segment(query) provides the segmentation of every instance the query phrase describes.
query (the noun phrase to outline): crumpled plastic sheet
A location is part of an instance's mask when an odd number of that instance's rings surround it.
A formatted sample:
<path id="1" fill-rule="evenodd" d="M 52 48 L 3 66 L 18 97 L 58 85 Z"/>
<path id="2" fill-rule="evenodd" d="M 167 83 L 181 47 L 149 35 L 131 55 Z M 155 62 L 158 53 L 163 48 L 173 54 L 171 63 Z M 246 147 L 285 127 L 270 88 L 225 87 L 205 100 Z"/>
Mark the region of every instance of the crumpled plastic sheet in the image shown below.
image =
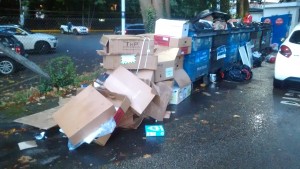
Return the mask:
<path id="1" fill-rule="evenodd" d="M 92 133 L 82 141 L 82 142 L 75 145 L 73 145 L 68 139 L 68 149 L 71 150 L 69 151 L 74 150 L 84 143 L 90 144 L 94 139 L 100 137 L 104 136 L 113 132 L 116 127 L 116 123 L 113 117 L 111 117 L 111 118 L 100 126 L 99 129 Z"/>

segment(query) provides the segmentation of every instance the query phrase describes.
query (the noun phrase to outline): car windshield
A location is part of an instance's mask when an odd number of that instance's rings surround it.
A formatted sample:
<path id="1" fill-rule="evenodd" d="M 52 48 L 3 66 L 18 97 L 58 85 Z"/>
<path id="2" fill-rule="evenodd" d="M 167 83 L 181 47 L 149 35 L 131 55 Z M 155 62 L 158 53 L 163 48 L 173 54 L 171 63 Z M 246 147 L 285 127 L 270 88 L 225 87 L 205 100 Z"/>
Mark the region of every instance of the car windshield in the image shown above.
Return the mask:
<path id="1" fill-rule="evenodd" d="M 300 44 L 300 30 L 296 31 L 291 35 L 291 36 L 289 40 L 291 43 Z"/>
<path id="2" fill-rule="evenodd" d="M 28 33 L 29 34 L 34 34 L 34 32 L 32 32 L 32 31 L 28 29 L 23 27 L 22 29 Z"/>

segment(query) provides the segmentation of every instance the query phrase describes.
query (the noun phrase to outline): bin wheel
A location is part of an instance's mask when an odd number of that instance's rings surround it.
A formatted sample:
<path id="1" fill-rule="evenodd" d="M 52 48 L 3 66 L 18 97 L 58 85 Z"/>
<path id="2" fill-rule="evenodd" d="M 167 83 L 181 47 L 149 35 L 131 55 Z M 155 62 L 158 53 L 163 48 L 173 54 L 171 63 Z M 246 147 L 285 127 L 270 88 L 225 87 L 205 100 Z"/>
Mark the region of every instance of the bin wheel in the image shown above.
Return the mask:
<path id="1" fill-rule="evenodd" d="M 209 80 L 208 75 L 204 75 L 202 78 L 202 83 L 206 85 L 210 84 L 209 83 Z"/>

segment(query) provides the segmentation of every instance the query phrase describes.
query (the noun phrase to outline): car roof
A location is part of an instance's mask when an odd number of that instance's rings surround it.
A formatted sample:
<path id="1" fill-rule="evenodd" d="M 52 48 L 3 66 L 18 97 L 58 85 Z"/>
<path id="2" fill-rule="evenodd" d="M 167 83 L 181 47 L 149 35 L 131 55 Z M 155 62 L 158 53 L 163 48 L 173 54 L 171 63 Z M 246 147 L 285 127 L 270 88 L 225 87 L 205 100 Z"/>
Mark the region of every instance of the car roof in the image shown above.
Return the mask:
<path id="1" fill-rule="evenodd" d="M 20 27 L 20 25 L 12 24 L 8 24 L 4 25 L 0 25 L 0 27 Z"/>
<path id="2" fill-rule="evenodd" d="M 138 23 L 134 24 L 126 24 L 126 26 L 144 26 L 144 24 L 142 23 Z"/>
<path id="3" fill-rule="evenodd" d="M 0 36 L 8 36 L 13 37 L 13 35 L 9 33 L 0 31 Z"/>

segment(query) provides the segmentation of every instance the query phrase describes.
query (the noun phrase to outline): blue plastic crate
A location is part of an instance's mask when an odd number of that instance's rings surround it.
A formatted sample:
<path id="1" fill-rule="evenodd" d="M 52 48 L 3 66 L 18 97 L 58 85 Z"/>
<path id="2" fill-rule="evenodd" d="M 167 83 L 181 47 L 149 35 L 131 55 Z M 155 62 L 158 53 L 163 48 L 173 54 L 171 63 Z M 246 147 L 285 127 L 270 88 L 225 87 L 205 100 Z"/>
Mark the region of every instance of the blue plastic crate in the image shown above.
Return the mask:
<path id="1" fill-rule="evenodd" d="M 239 45 L 235 44 L 232 45 L 227 47 L 226 50 L 226 57 L 224 61 L 224 64 L 228 64 L 232 63 L 237 62 L 238 49 Z"/>
<path id="2" fill-rule="evenodd" d="M 190 53 L 192 54 L 186 55 L 184 56 L 184 60 L 183 67 L 185 71 L 186 71 L 190 78 L 193 82 L 200 78 L 202 76 L 208 73 L 209 62 L 210 54 L 210 49 L 205 49 L 207 50 L 203 50 Z"/>

